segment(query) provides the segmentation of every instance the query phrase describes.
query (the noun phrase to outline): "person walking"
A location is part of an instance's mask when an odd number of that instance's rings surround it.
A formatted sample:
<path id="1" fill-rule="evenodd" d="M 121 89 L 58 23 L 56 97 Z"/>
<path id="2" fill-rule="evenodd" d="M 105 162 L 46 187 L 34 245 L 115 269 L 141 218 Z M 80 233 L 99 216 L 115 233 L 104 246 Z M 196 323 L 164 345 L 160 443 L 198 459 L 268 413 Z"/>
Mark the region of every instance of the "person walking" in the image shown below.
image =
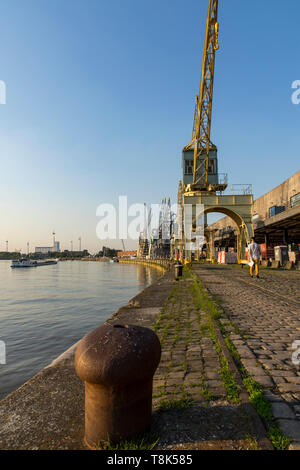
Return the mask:
<path id="1" fill-rule="evenodd" d="M 248 251 L 249 261 L 252 261 L 253 263 L 250 267 L 250 275 L 253 279 L 253 269 L 255 265 L 255 270 L 256 278 L 259 278 L 259 262 L 261 254 L 261 252 L 260 245 L 255 242 L 255 238 L 253 237 L 252 236 L 251 241 L 251 242 L 248 247 Z"/>

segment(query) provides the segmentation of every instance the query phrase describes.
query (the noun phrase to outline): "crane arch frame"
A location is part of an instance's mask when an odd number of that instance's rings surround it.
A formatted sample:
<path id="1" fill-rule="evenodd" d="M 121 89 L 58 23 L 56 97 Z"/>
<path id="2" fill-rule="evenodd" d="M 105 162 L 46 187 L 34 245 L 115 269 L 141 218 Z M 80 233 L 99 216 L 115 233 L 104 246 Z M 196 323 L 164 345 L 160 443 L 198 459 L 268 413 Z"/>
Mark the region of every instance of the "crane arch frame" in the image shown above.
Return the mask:
<path id="1" fill-rule="evenodd" d="M 187 192 L 182 194 L 182 203 L 183 215 L 187 204 L 192 205 L 193 222 L 196 220 L 196 207 L 202 204 L 204 214 L 216 212 L 229 216 L 233 221 L 237 228 L 237 258 L 239 264 L 246 262 L 246 247 L 249 243 L 254 233 L 253 226 L 253 194 L 226 195 L 204 192 Z M 177 245 L 181 259 L 188 263 L 191 262 L 192 254 L 190 250 L 184 232 L 182 239 Z M 212 231 L 207 227 L 205 231 L 205 235 L 208 247 L 208 259 L 214 261 L 214 239 Z"/>

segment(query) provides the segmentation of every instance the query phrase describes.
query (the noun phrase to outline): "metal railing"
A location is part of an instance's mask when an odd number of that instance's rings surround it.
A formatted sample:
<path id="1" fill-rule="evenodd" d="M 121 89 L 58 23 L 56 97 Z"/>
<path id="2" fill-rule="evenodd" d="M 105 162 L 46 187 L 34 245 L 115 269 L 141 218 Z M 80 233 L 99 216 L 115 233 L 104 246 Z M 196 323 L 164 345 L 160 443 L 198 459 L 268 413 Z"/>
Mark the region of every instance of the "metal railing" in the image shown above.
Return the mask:
<path id="1" fill-rule="evenodd" d="M 219 193 L 222 195 L 253 195 L 252 184 L 232 184 L 231 186 L 227 186 L 226 190 Z"/>
<path id="2" fill-rule="evenodd" d="M 227 185 L 228 183 L 228 174 L 226 173 L 218 173 L 218 184 L 223 185 Z"/>

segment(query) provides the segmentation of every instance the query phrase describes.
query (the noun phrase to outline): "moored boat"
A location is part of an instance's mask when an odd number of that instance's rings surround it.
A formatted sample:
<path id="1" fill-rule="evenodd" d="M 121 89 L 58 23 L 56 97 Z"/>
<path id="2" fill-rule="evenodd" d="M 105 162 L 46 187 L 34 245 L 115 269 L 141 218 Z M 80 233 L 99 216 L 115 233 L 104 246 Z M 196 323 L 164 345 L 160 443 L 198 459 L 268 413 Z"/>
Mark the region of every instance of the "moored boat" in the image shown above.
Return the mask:
<path id="1" fill-rule="evenodd" d="M 11 268 L 22 268 L 37 267 L 37 262 L 33 260 L 26 258 L 21 258 L 23 259 L 14 260 L 12 261 Z"/>
<path id="2" fill-rule="evenodd" d="M 14 260 L 12 261 L 11 268 L 21 268 L 36 267 L 48 265 L 56 265 L 58 261 L 56 259 L 42 260 L 34 260 L 27 258 L 20 258 L 22 259 Z"/>

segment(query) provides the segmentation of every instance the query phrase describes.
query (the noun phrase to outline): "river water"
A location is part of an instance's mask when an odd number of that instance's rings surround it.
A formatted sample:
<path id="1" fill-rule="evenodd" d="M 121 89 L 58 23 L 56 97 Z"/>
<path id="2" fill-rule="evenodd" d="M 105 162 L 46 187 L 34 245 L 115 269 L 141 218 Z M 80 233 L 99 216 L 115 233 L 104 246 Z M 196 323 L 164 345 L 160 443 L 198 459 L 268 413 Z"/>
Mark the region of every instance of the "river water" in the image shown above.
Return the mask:
<path id="1" fill-rule="evenodd" d="M 4 365 L 0 355 L 0 400 L 24 383 L 91 330 L 103 323 L 108 317 L 161 275 L 161 270 L 141 265 L 104 262 L 67 261 L 52 265 L 33 268 L 10 269 L 11 261 L 0 261 L 0 341 L 5 342 L 6 356 Z"/>

